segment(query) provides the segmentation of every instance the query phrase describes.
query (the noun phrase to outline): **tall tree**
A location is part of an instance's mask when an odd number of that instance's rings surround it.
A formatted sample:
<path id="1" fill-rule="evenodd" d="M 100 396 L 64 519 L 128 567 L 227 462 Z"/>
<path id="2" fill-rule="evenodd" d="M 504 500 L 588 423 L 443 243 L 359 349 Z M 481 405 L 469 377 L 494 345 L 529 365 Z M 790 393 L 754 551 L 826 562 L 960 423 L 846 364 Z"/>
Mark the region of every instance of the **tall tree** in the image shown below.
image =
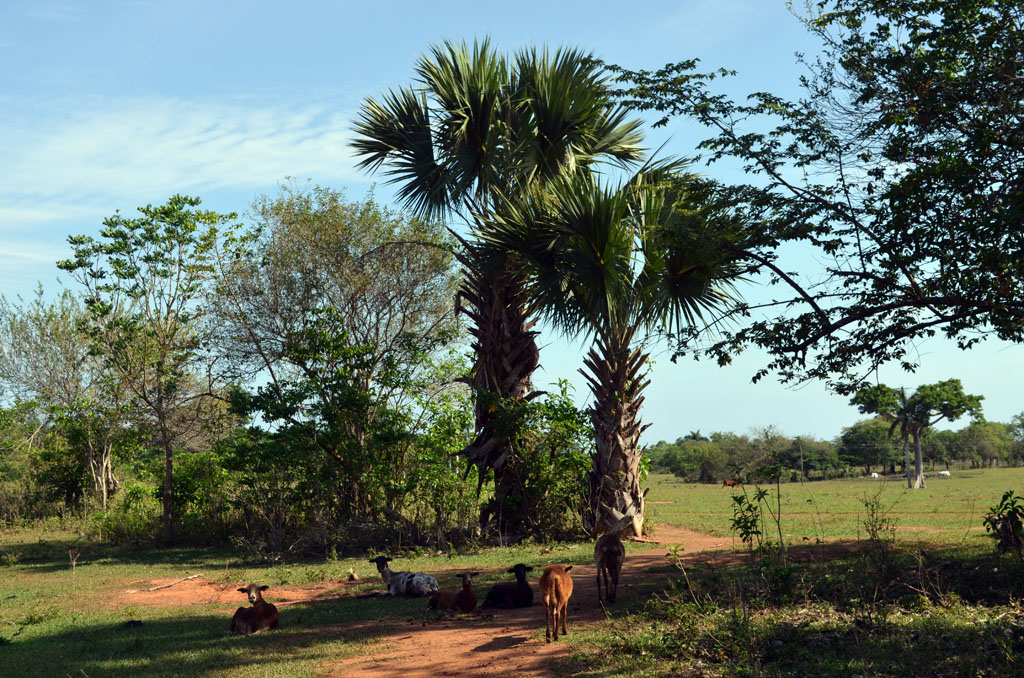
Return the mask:
<path id="1" fill-rule="evenodd" d="M 67 289 L 55 300 L 47 303 L 40 287 L 31 302 L 16 304 L 0 296 L 0 387 L 17 400 L 32 400 L 39 408 L 38 416 L 50 426 L 58 425 L 72 450 L 80 455 L 92 479 L 93 489 L 103 508 L 118 484 L 113 468 L 112 457 L 115 444 L 124 432 L 123 427 L 129 417 L 127 403 L 117 378 L 105 370 L 101 359 L 90 351 L 90 340 L 80 329 L 86 313 L 80 298 Z"/>
<path id="2" fill-rule="evenodd" d="M 864 465 L 865 473 L 870 474 L 872 465 L 881 465 L 884 474 L 886 467 L 894 464 L 894 452 L 889 434 L 891 423 L 880 418 L 874 418 L 869 420 L 863 420 L 843 429 L 838 439 L 838 451 L 841 459 L 846 463 L 852 465 L 857 464 Z"/>
<path id="3" fill-rule="evenodd" d="M 678 177 L 671 184 L 659 180 L 673 168 L 669 165 L 642 174 L 618 190 L 602 187 L 591 176 L 551 182 L 543 191 L 503 205 L 481 238 L 498 251 L 514 252 L 527 281 L 527 292 L 540 312 L 567 335 L 593 338 L 594 343 L 584 360 L 584 373 L 595 400 L 591 411 L 596 449 L 590 484 L 590 519 L 587 526 L 592 532 L 641 536 L 644 516 L 644 495 L 640 487 L 640 414 L 644 389 L 648 384 L 645 330 L 697 325 L 705 312 L 731 303 L 728 280 L 739 273 L 722 242 L 724 229 L 705 214 L 687 209 L 693 177 Z"/>
<path id="4" fill-rule="evenodd" d="M 750 342 L 768 349 L 774 358 L 768 367 L 786 379 L 833 378 L 845 393 L 853 393 L 878 364 L 892 360 L 914 369 L 917 341 L 942 333 L 965 349 L 991 335 L 1016 343 L 1024 340 L 1024 156 L 1024 5 L 988 0 L 820 0 L 809 3 L 804 25 L 822 44 L 820 56 L 806 60 L 807 74 L 800 79 L 805 96 L 795 103 L 770 93 L 753 94 L 747 103 L 736 103 L 711 91 L 711 80 L 726 73 L 698 74 L 689 60 L 655 71 L 621 71 L 630 105 L 697 119 L 716 134 L 702 144 L 711 161 L 728 158 L 740 162 L 752 180 L 727 188 L 739 214 L 763 233 L 761 247 L 751 251 L 774 280 L 790 283 L 796 293 L 779 293 L 765 319 L 738 323 L 708 350 L 721 359 Z M 792 273 L 802 265 L 776 259 L 794 251 L 804 260 L 806 248 L 775 249 L 782 240 L 810 244 L 826 269 Z M 740 307 L 732 313 L 745 318 L 753 309 Z"/>
<path id="5" fill-rule="evenodd" d="M 175 194 L 164 205 L 139 207 L 140 216 L 133 219 L 116 214 L 104 220 L 98 239 L 86 235 L 68 237 L 75 257 L 57 264 L 83 286 L 88 314 L 84 326 L 95 349 L 118 377 L 139 408 L 148 414 L 157 444 L 164 451 L 163 538 L 168 545 L 175 540 L 172 497 L 174 447 L 221 412 L 215 400 L 220 386 L 205 352 L 208 345 L 201 320 L 213 268 L 212 258 L 223 227 L 236 217 L 198 209 L 200 199 Z"/>
<path id="6" fill-rule="evenodd" d="M 217 291 L 209 321 L 220 353 L 231 358 L 243 380 L 255 388 L 255 397 L 236 399 L 274 429 L 293 452 L 334 464 L 336 516 L 344 520 L 403 522 L 397 513 L 410 477 L 411 441 L 416 419 L 425 415 L 421 401 L 449 387 L 452 376 L 435 367 L 460 337 L 451 304 L 459 277 L 450 252 L 454 243 L 440 224 L 390 212 L 371 199 L 348 201 L 342 193 L 322 187 L 302 188 L 288 184 L 277 195 L 260 197 L 253 206 L 253 223 L 218 256 Z"/>
<path id="7" fill-rule="evenodd" d="M 457 329 L 450 303 L 456 291 L 457 275 L 451 253 L 454 243 L 439 224 L 391 212 L 372 199 L 348 201 L 343 193 L 322 187 L 301 187 L 285 183 L 277 196 L 261 196 L 252 204 L 252 224 L 217 254 L 217 294 L 211 299 L 215 312 L 208 316 L 220 352 L 231 359 L 241 377 L 274 383 L 298 368 L 284 360 L 288 339 L 314 327 L 345 336 L 348 345 L 368 347 L 371 352 L 359 380 L 365 385 L 374 382 L 389 360 L 415 366 L 423 344 L 443 344 L 454 339 Z M 389 396 L 402 397 L 401 389 L 396 389 Z"/>
<path id="8" fill-rule="evenodd" d="M 939 383 L 920 386 L 912 395 L 908 396 L 903 388 L 895 389 L 883 384 L 862 388 L 851 399 L 851 404 L 857 405 L 861 412 L 882 416 L 891 422 L 890 436 L 898 430 L 906 454 L 909 439 L 913 440 L 915 455 L 913 473 L 909 463 L 906 464 L 908 487 L 917 489 L 925 487 L 921 441 L 923 431 L 944 419 L 953 421 L 968 413 L 974 417 L 981 417 L 981 397 L 964 393 L 960 380 L 951 379 Z"/>
<path id="9" fill-rule="evenodd" d="M 629 120 L 611 98 L 604 73 L 589 55 L 574 49 L 545 50 L 525 49 L 509 60 L 499 54 L 486 39 L 470 46 L 446 42 L 433 47 L 416 63 L 416 87 L 400 87 L 379 99 L 366 99 L 359 114 L 354 145 L 361 167 L 371 170 L 383 168 L 389 182 L 400 184 L 399 198 L 421 215 L 461 216 L 473 229 L 460 258 L 466 274 L 459 295 L 459 309 L 470 319 L 475 361 L 468 381 L 476 393 L 476 438 L 462 453 L 478 471 L 480 487 L 492 470 L 495 478 L 495 506 L 484 510 L 483 520 L 492 509 L 501 527 L 517 531 L 528 517 L 513 508 L 523 472 L 514 419 L 507 415 L 532 396 L 531 376 L 540 361 L 522 279 L 504 253 L 491 250 L 485 256 L 473 240 L 487 227 L 485 217 L 507 197 L 565 175 L 585 173 L 601 159 L 630 164 L 641 157 L 639 121 Z"/>

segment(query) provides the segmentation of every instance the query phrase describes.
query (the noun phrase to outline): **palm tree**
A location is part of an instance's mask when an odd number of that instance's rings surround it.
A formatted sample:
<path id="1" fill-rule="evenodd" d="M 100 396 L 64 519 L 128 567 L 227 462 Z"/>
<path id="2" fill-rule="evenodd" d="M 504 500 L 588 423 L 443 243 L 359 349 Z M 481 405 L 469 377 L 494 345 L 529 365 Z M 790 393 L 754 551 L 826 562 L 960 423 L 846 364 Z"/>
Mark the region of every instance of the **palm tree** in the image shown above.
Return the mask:
<path id="1" fill-rule="evenodd" d="M 912 395 L 908 396 L 904 388 L 894 389 L 882 383 L 865 387 L 855 393 L 850 402 L 858 407 L 861 412 L 879 415 L 891 422 L 889 433 L 890 439 L 898 429 L 903 446 L 908 489 L 920 489 L 925 487 L 921 439 L 925 430 L 944 419 L 953 421 L 968 413 L 976 417 L 981 416 L 981 401 L 983 397 L 965 393 L 959 379 L 950 379 L 938 383 L 919 386 Z M 910 466 L 909 441 L 912 437 L 914 444 L 915 455 L 913 471 Z"/>
<path id="2" fill-rule="evenodd" d="M 418 214 L 428 217 L 461 216 L 471 227 L 459 257 L 465 272 L 456 307 L 470 319 L 475 361 L 468 382 L 476 394 L 476 437 L 462 453 L 477 468 L 480 488 L 491 469 L 495 477 L 495 501 L 481 517 L 484 524 L 493 509 L 502 527 L 514 531 L 523 524 L 523 512 L 505 511 L 522 488 L 515 421 L 506 414 L 533 395 L 531 377 L 540 359 L 521 276 L 503 252 L 480 248 L 478 238 L 487 227 L 486 218 L 505 198 L 564 176 L 589 173 L 598 161 L 609 160 L 624 165 L 641 159 L 639 121 L 626 119 L 624 110 L 613 103 L 603 72 L 590 56 L 575 49 L 524 49 L 510 61 L 498 54 L 486 39 L 469 46 L 447 42 L 432 47 L 416 64 L 416 86 L 391 90 L 379 100 L 371 98 L 362 103 L 353 144 L 363 169 L 382 169 L 389 183 L 399 184 L 398 198 Z"/>
<path id="3" fill-rule="evenodd" d="M 658 179 L 679 167 L 667 164 L 638 176 L 621 188 L 608 190 L 589 177 L 553 181 L 544 193 L 534 193 L 525 200 L 511 201 L 496 215 L 482 238 L 498 251 L 515 252 L 522 274 L 528 278 L 527 294 L 540 313 L 570 337 L 585 336 L 595 340 L 582 369 L 594 398 L 591 414 L 595 439 L 594 467 L 590 479 L 590 530 L 596 534 L 611 532 L 625 536 L 641 536 L 645 499 L 640 487 L 640 436 L 644 429 L 639 416 L 647 380 L 648 353 L 642 341 L 652 328 L 694 327 L 705 312 L 732 302 L 729 280 L 739 274 L 725 231 L 698 210 L 677 209 L 688 200 L 686 187 L 693 184 L 693 176 L 679 176 L 669 185 Z"/>

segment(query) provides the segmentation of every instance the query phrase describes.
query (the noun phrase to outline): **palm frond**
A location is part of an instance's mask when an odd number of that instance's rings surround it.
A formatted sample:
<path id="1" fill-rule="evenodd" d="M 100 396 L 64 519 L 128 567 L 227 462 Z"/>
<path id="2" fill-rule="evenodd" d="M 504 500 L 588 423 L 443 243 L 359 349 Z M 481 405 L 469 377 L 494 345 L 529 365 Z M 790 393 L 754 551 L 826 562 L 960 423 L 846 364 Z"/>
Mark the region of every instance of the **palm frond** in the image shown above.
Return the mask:
<path id="1" fill-rule="evenodd" d="M 419 97 L 409 88 L 391 90 L 379 101 L 371 97 L 364 101 L 355 125 L 356 138 L 351 142 L 356 154 L 360 158 L 357 167 L 373 171 L 381 169 L 387 178 L 386 182 L 399 184 L 398 197 L 401 202 L 418 213 L 432 216 L 451 206 L 450 173 L 435 157 L 435 143 L 430 121 L 430 115 L 425 98 Z"/>
<path id="2" fill-rule="evenodd" d="M 694 177 L 685 174 L 678 182 L 665 182 L 670 170 L 678 170 L 678 161 L 665 161 L 652 166 L 650 175 L 640 175 L 621 187 L 604 187 L 592 176 L 565 177 L 554 180 L 520 198 L 506 198 L 479 235 L 484 251 L 513 253 L 528 281 L 528 292 L 542 314 L 568 335 L 590 334 L 614 342 L 631 335 L 639 328 L 694 326 L 708 314 L 735 302 L 733 281 L 740 271 L 715 223 L 707 221 L 698 209 L 688 209 L 684 188 Z"/>

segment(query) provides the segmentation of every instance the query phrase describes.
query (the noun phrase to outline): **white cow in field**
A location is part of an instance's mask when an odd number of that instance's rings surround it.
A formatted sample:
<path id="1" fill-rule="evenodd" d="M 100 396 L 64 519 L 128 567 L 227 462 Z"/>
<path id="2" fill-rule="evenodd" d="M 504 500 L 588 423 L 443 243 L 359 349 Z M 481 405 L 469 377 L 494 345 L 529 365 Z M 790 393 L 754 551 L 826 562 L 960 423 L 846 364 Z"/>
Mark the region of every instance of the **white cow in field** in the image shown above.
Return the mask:
<path id="1" fill-rule="evenodd" d="M 945 470 L 938 472 L 937 476 L 947 478 L 951 477 L 951 474 L 949 470 Z"/>
<path id="2" fill-rule="evenodd" d="M 875 472 L 872 472 L 871 474 L 871 478 L 873 479 L 877 479 L 879 478 L 879 474 Z"/>

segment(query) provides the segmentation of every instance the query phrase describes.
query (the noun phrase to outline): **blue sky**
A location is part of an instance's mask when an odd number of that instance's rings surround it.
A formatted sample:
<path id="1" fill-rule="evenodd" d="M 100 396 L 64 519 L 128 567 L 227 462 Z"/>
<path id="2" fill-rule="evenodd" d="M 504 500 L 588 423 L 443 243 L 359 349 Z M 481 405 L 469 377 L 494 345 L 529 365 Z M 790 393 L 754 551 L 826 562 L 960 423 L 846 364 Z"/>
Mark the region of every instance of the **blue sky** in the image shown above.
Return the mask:
<path id="1" fill-rule="evenodd" d="M 55 291 L 61 278 L 53 262 L 68 255 L 67 235 L 95 232 L 104 217 L 180 193 L 199 195 L 208 209 L 243 212 L 257 194 L 270 193 L 287 177 L 347 190 L 351 198 L 363 197 L 375 180 L 355 170 L 348 144 L 353 114 L 362 99 L 409 80 L 415 60 L 432 42 L 488 35 L 509 52 L 527 44 L 575 45 L 629 68 L 652 68 L 697 56 L 707 68 L 723 66 L 740 72 L 723 89 L 736 96 L 761 89 L 796 97 L 799 71 L 793 52 L 816 49 L 782 0 L 677 0 L 673 2 L 348 2 L 92 1 L 4 0 L 0 5 L 0 294 L 27 295 L 40 283 Z M 773 424 L 788 435 L 809 434 L 829 439 L 859 418 L 856 410 L 815 383 L 794 391 L 770 381 L 749 383 L 765 357 L 750 351 L 728 368 L 688 361 L 673 366 L 665 355 L 656 356 L 643 418 L 652 425 L 644 441 L 671 440 L 692 430 L 746 432 Z M 921 346 L 922 369 L 912 376 L 895 369 L 880 374 L 880 380 L 909 387 L 952 377 L 961 377 L 968 392 L 984 394 L 986 417 L 1003 422 L 1024 409 L 1020 376 L 1021 347 L 989 342 L 965 354 L 935 339 Z M 563 376 L 575 383 L 581 404 L 587 395 L 577 374 L 582 348 L 545 332 L 538 387 Z M 652 145 L 667 141 L 666 153 L 691 156 L 702 131 L 689 123 L 678 123 L 652 137 Z M 375 189 L 379 200 L 390 203 L 393 191 L 383 184 Z"/>

